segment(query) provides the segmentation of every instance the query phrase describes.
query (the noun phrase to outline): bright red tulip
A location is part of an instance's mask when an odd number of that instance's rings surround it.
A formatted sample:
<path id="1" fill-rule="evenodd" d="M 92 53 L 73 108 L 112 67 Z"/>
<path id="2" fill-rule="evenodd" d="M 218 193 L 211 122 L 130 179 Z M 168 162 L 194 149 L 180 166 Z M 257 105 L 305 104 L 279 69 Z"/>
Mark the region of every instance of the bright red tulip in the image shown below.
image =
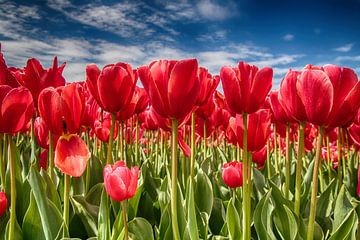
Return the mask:
<path id="1" fill-rule="evenodd" d="M 23 129 L 27 125 L 31 118 L 34 110 L 34 106 L 33 99 L 29 90 L 23 87 L 13 88 L 7 85 L 0 85 L 0 111 L 0 133 L 16 133 Z"/>
<path id="2" fill-rule="evenodd" d="M 8 85 L 15 88 L 20 86 L 16 79 L 13 75 L 11 71 L 11 68 L 9 69 L 6 64 L 5 60 L 2 53 L 1 52 L 1 43 L 0 46 L 0 85 Z"/>
<path id="3" fill-rule="evenodd" d="M 34 122 L 34 133 L 37 144 L 42 148 L 47 149 L 49 148 L 49 130 L 46 124 L 42 119 L 41 117 L 37 117 Z M 53 135 L 53 146 L 56 146 L 56 143 L 59 136 L 57 135 Z"/>
<path id="4" fill-rule="evenodd" d="M 94 131 L 97 137 L 103 142 L 108 142 L 109 140 L 111 124 L 111 120 L 110 116 L 103 118 L 103 121 L 97 120 L 94 122 Z M 115 123 L 114 130 L 114 139 L 116 138 L 118 131 L 117 123 L 116 125 Z"/>
<path id="5" fill-rule="evenodd" d="M 198 71 L 198 77 L 200 80 L 200 90 L 196 105 L 201 106 L 207 103 L 216 89 L 218 85 L 220 80 L 220 76 L 213 76 L 209 73 L 207 69 L 199 66 Z"/>
<path id="6" fill-rule="evenodd" d="M 147 94 L 145 89 L 143 88 L 136 87 L 134 94 L 134 98 L 136 99 L 136 104 L 134 112 L 135 114 L 139 114 L 144 111 L 148 107 L 150 100 Z"/>
<path id="7" fill-rule="evenodd" d="M 209 101 L 206 103 L 197 108 L 195 112 L 198 117 L 205 119 L 209 118 L 214 111 L 215 107 L 215 105 L 212 98 L 209 98 Z"/>
<path id="8" fill-rule="evenodd" d="M 34 101 L 35 105 L 37 106 L 38 99 L 40 92 L 44 89 L 48 87 L 57 87 L 65 85 L 65 80 L 62 74 L 63 70 L 65 66 L 65 63 L 58 67 L 58 61 L 56 56 L 53 62 L 53 66 L 48 69 L 44 69 L 41 64 L 36 58 L 32 58 L 27 61 L 27 64 L 23 70 L 19 70 L 13 71 L 14 76 L 16 77 L 19 83 L 29 89 L 32 94 Z"/>
<path id="9" fill-rule="evenodd" d="M 104 183 L 105 189 L 109 196 L 114 200 L 119 202 L 128 199 L 132 198 L 135 194 L 137 188 L 139 168 L 137 166 L 130 169 L 126 167 L 125 162 L 123 161 L 118 161 L 112 165 L 106 165 L 104 169 Z"/>
<path id="10" fill-rule="evenodd" d="M 48 157 L 49 151 L 46 149 L 42 151 L 40 155 L 39 164 L 40 168 L 44 169 L 46 172 L 47 167 Z"/>
<path id="11" fill-rule="evenodd" d="M 323 65 L 323 70 L 327 75 L 332 83 L 334 92 L 333 97 L 333 103 L 330 115 L 329 116 L 328 124 L 330 127 L 334 127 L 350 125 L 354 118 L 360 106 L 360 83 L 356 74 L 352 69 L 344 67 L 340 67 L 335 65 Z"/>
<path id="12" fill-rule="evenodd" d="M 198 98 L 200 83 L 199 78 L 197 78 L 197 74 L 198 64 L 196 59 L 190 59 L 186 60 L 176 61 L 161 60 L 153 62 L 148 66 L 143 66 L 138 69 L 138 73 L 141 81 L 143 83 L 144 87 L 147 92 L 153 107 L 157 113 L 166 118 L 168 118 L 180 120 L 186 117 L 192 110 Z"/>
<path id="13" fill-rule="evenodd" d="M 78 133 L 80 129 L 84 110 L 85 106 L 85 99 L 83 91 L 81 86 L 77 83 L 73 83 L 64 87 L 55 89 L 51 88 L 44 89 L 39 96 L 38 106 L 40 115 L 52 133 L 59 135 L 61 135 L 64 133 Z"/>
<path id="14" fill-rule="evenodd" d="M 269 101 L 270 99 L 270 104 L 273 115 L 277 123 L 278 122 L 285 124 L 292 121 L 292 119 L 288 116 L 280 102 L 278 98 L 279 92 L 277 91 L 272 91 L 270 94 Z"/>
<path id="15" fill-rule="evenodd" d="M 75 177 L 80 177 L 83 173 L 86 168 L 88 161 L 91 155 L 89 151 L 87 146 L 79 136 L 74 134 L 68 134 L 60 137 L 57 143 L 55 151 L 55 166 L 61 170 L 65 174 Z"/>
<path id="16" fill-rule="evenodd" d="M 278 96 L 279 101 L 287 115 L 297 121 L 302 122 L 306 121 L 307 119 L 304 105 L 301 99 L 297 93 L 297 82 L 299 77 L 301 73 L 300 71 L 294 71 L 290 69 L 284 78 L 281 82 L 280 88 Z"/>
<path id="17" fill-rule="evenodd" d="M 220 74 L 224 92 L 225 98 L 228 105 L 231 110 L 238 114 L 247 113 L 252 113 L 256 112 L 260 108 L 269 92 L 272 86 L 273 69 L 266 67 L 259 70 L 256 66 L 248 64 L 244 62 L 239 62 L 238 67 L 222 67 Z"/>
<path id="18" fill-rule="evenodd" d="M 222 170 L 222 178 L 225 184 L 231 188 L 241 187 L 243 183 L 243 176 L 242 178 L 243 167 L 242 162 L 234 161 L 233 162 L 229 162 L 224 164 Z"/>
<path id="19" fill-rule="evenodd" d="M 264 166 L 267 159 L 267 146 L 265 146 L 260 150 L 258 151 L 253 153 L 252 157 L 252 161 L 255 163 L 257 163 L 257 167 L 260 169 L 262 169 Z"/>
<path id="20" fill-rule="evenodd" d="M 261 150 L 265 145 L 267 141 L 270 134 L 271 117 L 270 110 L 266 109 L 261 109 L 254 113 L 248 115 L 248 119 L 247 142 L 247 151 L 256 152 Z M 230 122 L 230 125 L 236 135 L 239 146 L 242 147 L 243 145 L 243 128 L 244 130 L 243 121 L 243 116 L 237 113 L 236 119 Z"/>
<path id="21" fill-rule="evenodd" d="M 106 111 L 111 113 L 115 113 L 124 109 L 128 105 L 132 98 L 136 84 L 137 78 L 136 74 L 133 70 L 130 65 L 126 63 L 118 62 L 118 63 L 105 66 L 101 72 L 95 64 L 88 65 L 86 68 L 86 83 L 89 90 L 94 97 L 97 101 L 100 106 Z"/>
<path id="22" fill-rule="evenodd" d="M 4 192 L 0 192 L 0 217 L 4 214 L 7 208 L 8 202 L 7 198 Z"/>
<path id="23" fill-rule="evenodd" d="M 314 68 L 309 64 L 301 73 L 297 82 L 296 85 L 297 92 L 300 98 L 304 105 L 307 118 L 307 121 L 313 124 L 320 126 L 326 126 L 330 120 L 328 118 L 333 105 L 334 89 L 332 84 L 329 78 L 326 73 L 316 68 Z"/>

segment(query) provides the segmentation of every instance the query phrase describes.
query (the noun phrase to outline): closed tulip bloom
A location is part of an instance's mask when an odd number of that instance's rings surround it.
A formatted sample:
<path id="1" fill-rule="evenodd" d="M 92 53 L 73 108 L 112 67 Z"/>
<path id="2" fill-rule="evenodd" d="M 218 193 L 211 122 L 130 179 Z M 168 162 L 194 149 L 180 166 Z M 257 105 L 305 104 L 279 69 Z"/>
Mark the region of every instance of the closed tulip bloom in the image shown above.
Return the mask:
<path id="1" fill-rule="evenodd" d="M 222 168 L 222 178 L 225 184 L 231 188 L 241 187 L 243 183 L 243 176 L 242 178 L 243 167 L 242 162 L 234 161 L 233 162 L 229 162 L 224 164 Z"/>
<path id="2" fill-rule="evenodd" d="M 323 71 L 308 65 L 301 73 L 297 82 L 296 81 L 296 86 L 297 92 L 300 98 L 304 105 L 307 121 L 315 125 L 322 126 L 326 126 L 329 122 L 329 115 L 332 108 L 333 103 L 334 89 L 332 84 L 327 74 Z"/>
<path id="3" fill-rule="evenodd" d="M 356 115 L 358 110 L 360 106 L 360 82 L 356 74 L 352 69 L 344 67 L 340 67 L 335 65 L 326 65 L 321 69 L 326 73 L 330 80 L 333 86 L 334 93 L 333 98 L 333 103 L 330 115 L 329 116 L 329 121 L 328 126 L 332 127 L 345 126 L 350 125 Z"/>
<path id="4" fill-rule="evenodd" d="M 266 109 L 261 109 L 254 113 L 248 115 L 248 120 L 247 143 L 247 151 L 254 152 L 260 151 L 265 145 L 267 141 L 270 134 L 271 117 L 270 110 Z M 243 122 L 243 116 L 239 114 L 236 115 L 236 120 L 230 122 L 232 128 L 236 135 L 239 146 L 242 147 L 243 145 L 243 133 L 244 129 Z"/>
<path id="5" fill-rule="evenodd" d="M 17 80 L 13 75 L 11 71 L 11 69 L 14 70 L 16 69 L 12 68 L 9 69 L 6 64 L 3 54 L 1 52 L 1 44 L 0 46 L 0 85 L 8 85 L 12 87 L 18 87 L 20 86 Z"/>
<path id="6" fill-rule="evenodd" d="M 0 132 L 3 133 L 16 133 L 23 129 L 29 122 L 32 116 L 34 110 L 34 106 L 33 99 L 29 90 L 23 87 L 13 88 L 7 85 L 0 85 Z"/>
<path id="7" fill-rule="evenodd" d="M 46 124 L 41 117 L 37 117 L 34 122 L 34 133 L 37 144 L 42 148 L 47 149 L 49 148 L 49 130 Z M 56 146 L 56 143 L 59 136 L 57 135 L 53 135 L 53 146 Z"/>
<path id="8" fill-rule="evenodd" d="M 152 106 L 158 114 L 163 117 L 180 120 L 186 117 L 192 110 L 198 98 L 200 83 L 199 78 L 197 78 L 197 74 L 198 64 L 196 59 L 188 59 L 179 61 L 161 60 L 152 62 L 149 66 L 143 66 L 138 69 L 139 76 L 150 99 Z"/>
<path id="9" fill-rule="evenodd" d="M 272 91 L 270 94 L 269 100 L 271 109 L 276 122 L 278 122 L 284 124 L 285 124 L 292 121 L 292 119 L 288 116 L 280 102 L 278 98 L 279 92 L 277 91 Z"/>
<path id="10" fill-rule="evenodd" d="M 132 198 L 135 194 L 137 188 L 138 180 L 139 169 L 137 166 L 130 169 L 126 166 L 124 161 L 118 161 L 112 165 L 106 165 L 104 169 L 104 183 L 105 189 L 108 194 L 113 200 L 121 202 L 121 201 Z"/>
<path id="11" fill-rule="evenodd" d="M 279 101 L 287 115 L 295 120 L 299 122 L 303 122 L 307 120 L 305 109 L 305 107 L 302 101 L 297 92 L 297 82 L 301 73 L 300 71 L 294 71 L 290 69 L 285 76 L 281 82 L 279 91 L 278 96 Z"/>
<path id="12" fill-rule="evenodd" d="M 7 208 L 8 202 L 7 198 L 4 192 L 0 192 L 0 217 L 4 214 Z"/>
<path id="13" fill-rule="evenodd" d="M 75 177 L 81 177 L 87 165 L 87 161 L 88 161 L 91 155 L 87 146 L 84 142 L 78 135 L 72 134 L 68 134 L 60 137 L 57 143 L 55 151 L 55 166 L 61 170 L 65 174 Z"/>
<path id="14" fill-rule="evenodd" d="M 111 124 L 111 120 L 109 115 L 108 117 L 103 118 L 103 121 L 97 120 L 94 122 L 94 131 L 97 137 L 103 142 L 108 142 L 109 140 Z M 118 132 L 118 128 L 116 123 L 114 129 L 114 140 L 116 137 Z"/>
<path id="15" fill-rule="evenodd" d="M 252 161 L 257 164 L 258 169 L 262 169 L 264 166 L 267 159 L 267 146 L 265 146 L 260 150 L 258 151 L 253 153 L 252 157 Z"/>
<path id="16" fill-rule="evenodd" d="M 200 81 L 200 88 L 199 95 L 197 101 L 197 106 L 201 106 L 207 103 L 216 89 L 218 85 L 220 80 L 220 76 L 213 76 L 209 73 L 207 69 L 202 67 L 199 67 L 198 72 L 198 77 Z"/>
<path id="17" fill-rule="evenodd" d="M 130 65 L 126 63 L 118 62 L 118 63 L 105 66 L 101 72 L 96 65 L 92 64 L 86 67 L 86 75 L 87 73 L 86 81 L 88 89 L 97 101 L 100 106 L 106 111 L 111 113 L 115 113 L 124 109 L 128 105 L 132 98 L 136 84 L 137 78 L 136 74 L 133 70 Z"/>
<path id="18" fill-rule="evenodd" d="M 134 94 L 134 96 L 136 100 L 136 104 L 134 112 L 135 114 L 139 114 L 144 111 L 148 107 L 150 99 L 149 98 L 147 94 L 145 89 L 143 88 L 136 87 Z"/>
<path id="19" fill-rule="evenodd" d="M 247 113 L 253 113 L 260 109 L 264 102 L 266 97 L 271 89 L 272 85 L 273 69 L 266 67 L 259 70 L 256 66 L 243 62 L 239 62 L 238 67 L 222 67 L 220 75 L 227 104 L 232 111 L 238 114 Z"/>

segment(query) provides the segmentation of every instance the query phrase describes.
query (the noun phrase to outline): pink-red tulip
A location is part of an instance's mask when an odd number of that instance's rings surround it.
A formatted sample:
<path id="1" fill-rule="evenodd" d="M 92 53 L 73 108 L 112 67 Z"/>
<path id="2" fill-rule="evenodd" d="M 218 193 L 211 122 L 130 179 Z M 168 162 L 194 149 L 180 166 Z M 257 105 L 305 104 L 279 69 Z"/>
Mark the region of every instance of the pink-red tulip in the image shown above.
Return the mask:
<path id="1" fill-rule="evenodd" d="M 238 114 L 247 113 L 253 113 L 257 111 L 261 106 L 264 102 L 266 97 L 270 90 L 272 85 L 272 80 L 273 72 L 271 68 L 266 67 L 259 70 L 256 66 L 243 62 L 239 62 L 238 67 L 222 67 L 220 74 L 224 92 L 225 98 L 228 105 L 231 110 Z"/>
<path id="2" fill-rule="evenodd" d="M 111 124 L 111 120 L 110 116 L 103 118 L 103 121 L 97 120 L 94 122 L 94 131 L 97 137 L 103 142 L 108 142 L 109 140 Z M 118 131 L 117 123 L 114 128 L 114 139 L 116 138 Z"/>
<path id="3" fill-rule="evenodd" d="M 242 162 L 234 161 L 233 162 L 229 162 L 224 164 L 222 170 L 222 178 L 225 184 L 231 188 L 241 187 L 243 183 L 243 176 L 242 178 L 243 172 L 243 167 Z"/>
<path id="4" fill-rule="evenodd" d="M 200 81 L 200 89 L 199 94 L 196 105 L 201 106 L 207 103 L 216 89 L 218 85 L 220 80 L 220 76 L 213 76 L 209 73 L 207 69 L 202 67 L 198 67 L 198 77 Z"/>
<path id="5" fill-rule="evenodd" d="M 109 196 L 114 200 L 119 202 L 128 199 L 132 198 L 135 194 L 137 188 L 139 168 L 137 166 L 130 169 L 126 166 L 124 161 L 118 161 L 112 165 L 106 165 L 104 169 L 104 183 L 105 189 Z"/>
<path id="6" fill-rule="evenodd" d="M 152 106 L 158 114 L 166 118 L 168 118 L 180 120 L 185 118 L 192 110 L 198 98 L 200 83 L 199 78 L 197 78 L 197 74 L 198 64 L 196 59 L 189 59 L 187 60 L 175 61 L 161 60 L 152 62 L 149 66 L 143 66 L 138 69 L 139 76 L 150 99 Z"/>

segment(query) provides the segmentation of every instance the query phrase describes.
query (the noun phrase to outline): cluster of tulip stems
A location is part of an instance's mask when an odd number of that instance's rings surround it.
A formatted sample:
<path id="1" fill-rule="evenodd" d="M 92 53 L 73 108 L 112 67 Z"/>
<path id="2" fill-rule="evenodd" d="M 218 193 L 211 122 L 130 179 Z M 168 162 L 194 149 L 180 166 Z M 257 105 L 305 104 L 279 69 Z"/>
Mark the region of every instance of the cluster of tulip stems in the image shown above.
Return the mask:
<path id="1" fill-rule="evenodd" d="M 48 240 L 68 238 L 93 239 L 244 239 L 354 239 L 360 236 L 358 228 L 360 186 L 358 180 L 360 137 L 360 83 L 353 69 L 333 65 L 317 66 L 307 65 L 300 71 L 289 70 L 284 77 L 278 90 L 272 90 L 273 69 L 266 67 L 262 69 L 241 61 L 236 67 L 223 66 L 219 75 L 211 75 L 206 68 L 199 67 L 197 59 L 154 61 L 135 70 L 130 64 L 121 62 L 107 65 L 101 70 L 94 63 L 86 66 L 85 81 L 78 82 L 66 81 L 62 75 L 65 64 L 59 66 L 56 56 L 51 67 L 46 70 L 36 58 L 29 58 L 24 68 L 8 67 L 0 52 L 0 179 L 1 183 L 0 202 L 0 239 L 44 239 Z M 221 80 L 223 94 L 216 90 Z"/>

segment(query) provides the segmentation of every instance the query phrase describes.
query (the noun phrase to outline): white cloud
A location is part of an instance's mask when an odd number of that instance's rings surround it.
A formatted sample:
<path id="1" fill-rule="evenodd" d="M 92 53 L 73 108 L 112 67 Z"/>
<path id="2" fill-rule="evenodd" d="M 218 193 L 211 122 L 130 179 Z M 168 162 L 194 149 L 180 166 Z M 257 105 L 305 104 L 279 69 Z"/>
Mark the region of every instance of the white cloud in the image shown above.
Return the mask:
<path id="1" fill-rule="evenodd" d="M 342 46 L 332 49 L 339 52 L 347 52 L 351 51 L 354 45 L 353 43 L 348 43 L 350 44 L 346 44 Z"/>
<path id="2" fill-rule="evenodd" d="M 360 55 L 355 55 L 357 56 L 339 56 L 335 58 L 336 63 L 337 62 L 350 61 L 360 61 Z"/>
<path id="3" fill-rule="evenodd" d="M 234 12 L 235 12 L 234 5 L 230 3 L 230 6 L 226 6 L 226 4 L 222 4 L 222 5 L 216 3 L 210 0 L 202 0 L 198 2 L 197 7 L 199 14 L 204 18 L 208 20 L 223 20 L 233 16 Z"/>
<path id="4" fill-rule="evenodd" d="M 214 42 L 224 40 L 226 39 L 228 32 L 229 31 L 223 30 L 218 30 L 213 32 L 202 34 L 195 39 L 201 42 Z"/>
<path id="5" fill-rule="evenodd" d="M 283 36 L 283 40 L 286 41 L 292 41 L 293 40 L 295 36 L 292 34 L 287 34 Z"/>

